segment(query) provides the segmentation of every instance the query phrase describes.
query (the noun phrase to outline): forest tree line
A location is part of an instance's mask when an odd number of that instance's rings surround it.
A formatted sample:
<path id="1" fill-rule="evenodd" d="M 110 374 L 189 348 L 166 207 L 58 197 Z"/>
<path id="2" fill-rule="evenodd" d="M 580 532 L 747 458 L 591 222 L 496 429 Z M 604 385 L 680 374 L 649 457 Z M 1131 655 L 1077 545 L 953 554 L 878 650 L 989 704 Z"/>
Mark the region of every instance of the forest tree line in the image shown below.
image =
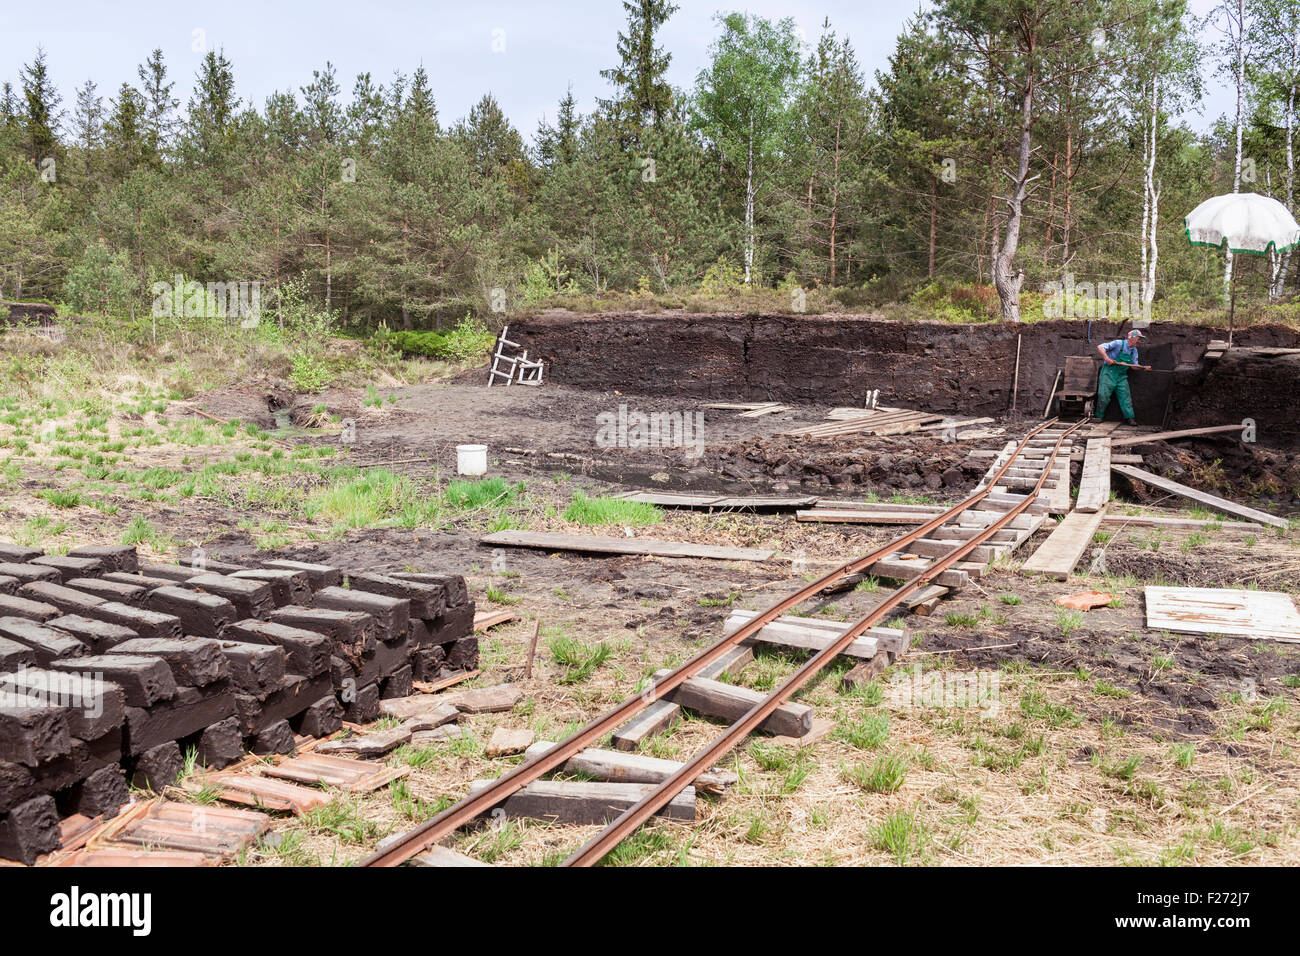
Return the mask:
<path id="1" fill-rule="evenodd" d="M 427 329 L 470 312 L 487 313 L 502 290 L 511 309 L 555 294 L 666 293 L 686 289 L 816 287 L 851 305 L 956 285 L 1005 318 L 1017 318 L 1020 294 L 1063 278 L 1139 284 L 1143 299 L 1205 307 L 1218 295 L 1223 256 L 1185 243 L 1181 218 L 1204 198 L 1232 190 L 1265 192 L 1293 208 L 1297 87 L 1300 83 L 1300 0 L 1227 0 L 1201 21 L 1179 0 L 939 0 L 907 22 L 885 67 L 868 78 L 849 39 L 828 23 L 805 43 L 793 21 L 719 13 L 708 63 L 688 90 L 665 81 L 671 57 L 657 34 L 677 8 L 666 0 L 631 0 L 605 77 L 610 95 L 582 112 L 570 91 L 557 91 L 557 110 L 525 138 L 489 92 L 463 118 L 445 122 L 425 69 L 380 79 L 363 72 L 349 89 L 328 62 L 297 90 L 274 93 L 258 106 L 237 95 L 237 67 L 219 49 L 205 53 L 185 105 L 159 49 L 114 91 L 87 82 L 66 93 L 40 49 L 0 91 L 0 299 L 64 303 L 76 311 L 126 317 L 147 314 L 158 281 L 254 281 L 273 291 L 289 284 L 348 325 Z M 1212 83 L 1232 89 L 1236 110 L 1199 134 L 1186 120 Z M 1299 271 L 1279 256 L 1257 271 L 1277 298 L 1292 294 Z"/>

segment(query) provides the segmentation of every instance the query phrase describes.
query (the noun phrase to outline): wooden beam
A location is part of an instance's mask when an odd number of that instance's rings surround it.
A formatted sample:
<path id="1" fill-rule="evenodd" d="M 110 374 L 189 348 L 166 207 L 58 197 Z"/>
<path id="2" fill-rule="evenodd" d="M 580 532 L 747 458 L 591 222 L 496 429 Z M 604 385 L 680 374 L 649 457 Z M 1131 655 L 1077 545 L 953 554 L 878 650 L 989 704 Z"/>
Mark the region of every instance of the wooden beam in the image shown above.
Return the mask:
<path id="1" fill-rule="evenodd" d="M 1254 522 L 1243 522 L 1164 517 L 1160 516 L 1107 514 L 1103 520 L 1104 524 L 1117 524 L 1138 527 L 1150 527 L 1180 530 L 1195 530 L 1206 529 L 1245 532 L 1259 532 L 1265 530 L 1265 526 Z"/>
<path id="2" fill-rule="evenodd" d="M 694 677 L 688 679 L 667 693 L 666 698 L 689 710 L 730 721 L 738 720 L 768 696 L 764 693 L 710 679 Z M 813 715 L 812 708 L 805 704 L 787 703 L 777 707 L 758 728 L 768 733 L 796 737 L 805 735 L 812 729 Z M 671 672 L 664 669 L 655 673 L 656 681 Z"/>
<path id="3" fill-rule="evenodd" d="M 642 741 L 665 730 L 680 716 L 681 706 L 668 700 L 659 699 L 617 729 L 612 736 L 612 742 L 619 751 L 634 751 Z M 715 678 L 725 674 L 733 676 L 754 658 L 752 647 L 733 647 L 698 673 L 703 677 Z"/>
<path id="4" fill-rule="evenodd" d="M 1104 512 L 1088 513 L 1074 511 L 1067 514 L 1038 549 L 1022 566 L 1022 574 L 1040 573 L 1060 581 L 1067 580 L 1090 543 L 1101 522 Z"/>
<path id="5" fill-rule="evenodd" d="M 766 561 L 773 557 L 775 551 L 746 548 L 738 548 L 664 541 L 649 539 L 604 537 L 600 536 L 511 530 L 493 533 L 478 539 L 485 545 L 535 548 L 548 550 L 639 555 L 727 560 Z"/>
<path id="6" fill-rule="evenodd" d="M 1289 526 L 1287 521 L 1270 514 L 1238 504 L 1208 493 L 1202 492 L 1166 478 L 1131 466 L 1119 465 L 1112 465 L 1112 469 L 1128 477 L 1142 482 L 1164 491 L 1185 497 L 1217 510 L 1253 521 L 1288 530 Z"/>
<path id="7" fill-rule="evenodd" d="M 1088 438 L 1076 509 L 1082 512 L 1090 513 L 1099 512 L 1109 499 L 1110 491 L 1110 460 L 1111 438 Z"/>
<path id="8" fill-rule="evenodd" d="M 569 824 L 594 825 L 607 823 L 653 792 L 655 784 L 537 780 L 520 789 L 505 800 L 502 807 L 507 817 L 540 819 Z M 694 820 L 696 815 L 695 789 L 688 786 L 657 814 L 661 817 L 680 820 Z M 471 783 L 470 794 L 476 793 L 494 781 L 477 779 Z"/>
<path id="9" fill-rule="evenodd" d="M 1148 434 L 1132 435 L 1111 440 L 1114 447 L 1125 446 L 1178 438 L 1224 433 L 1243 430 L 1241 424 L 1225 425 L 1159 432 Z"/>
<path id="10" fill-rule="evenodd" d="M 827 621 L 791 616 L 784 616 L 764 626 L 757 634 L 743 642 L 748 645 L 764 644 L 778 648 L 817 651 L 831 644 L 849 626 L 842 622 Z M 842 653 L 846 656 L 870 660 L 882 647 L 900 650 L 906 637 L 903 629 L 875 627 L 857 639 Z M 756 616 L 757 612 L 739 609 L 728 615 L 725 625 L 727 631 L 732 632 Z"/>

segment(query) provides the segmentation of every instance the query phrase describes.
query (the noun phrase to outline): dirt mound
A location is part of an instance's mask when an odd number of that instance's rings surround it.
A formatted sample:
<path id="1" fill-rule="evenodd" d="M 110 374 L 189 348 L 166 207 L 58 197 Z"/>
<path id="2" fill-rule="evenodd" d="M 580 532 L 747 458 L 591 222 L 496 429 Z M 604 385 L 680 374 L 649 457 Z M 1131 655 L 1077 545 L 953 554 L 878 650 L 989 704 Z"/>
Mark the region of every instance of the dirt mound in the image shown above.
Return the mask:
<path id="1" fill-rule="evenodd" d="M 547 363 L 547 380 L 576 386 L 738 401 L 769 400 L 815 404 L 861 405 L 867 391 L 879 389 L 881 402 L 942 412 L 998 416 L 1010 408 L 1018 341 L 1021 350 L 1017 409 L 1043 409 L 1066 356 L 1095 354 L 1096 345 L 1119 335 L 1121 324 L 1102 321 L 1058 320 L 1021 324 L 956 325 L 937 321 L 907 322 L 879 318 L 799 315 L 709 315 L 624 313 L 593 316 L 557 311 L 512 322 L 511 337 Z M 1226 329 L 1159 323 L 1150 327 L 1143 359 L 1166 372 L 1200 362 L 1211 339 L 1226 338 Z M 1139 421 L 1160 425 L 1169 406 L 1170 374 L 1141 379 L 1133 388 Z M 1237 332 L 1237 345 L 1300 347 L 1300 333 L 1280 326 L 1257 326 Z M 1187 389 L 1198 388 L 1194 376 L 1174 389 L 1173 407 L 1183 407 Z"/>
<path id="2" fill-rule="evenodd" d="M 985 473 L 988 462 L 969 458 L 970 447 L 927 438 L 865 439 L 858 437 L 811 440 L 793 436 L 775 435 L 748 439 L 720 449 L 710 463 L 723 477 L 739 480 L 772 479 L 817 488 L 876 489 L 923 494 L 963 491 Z"/>

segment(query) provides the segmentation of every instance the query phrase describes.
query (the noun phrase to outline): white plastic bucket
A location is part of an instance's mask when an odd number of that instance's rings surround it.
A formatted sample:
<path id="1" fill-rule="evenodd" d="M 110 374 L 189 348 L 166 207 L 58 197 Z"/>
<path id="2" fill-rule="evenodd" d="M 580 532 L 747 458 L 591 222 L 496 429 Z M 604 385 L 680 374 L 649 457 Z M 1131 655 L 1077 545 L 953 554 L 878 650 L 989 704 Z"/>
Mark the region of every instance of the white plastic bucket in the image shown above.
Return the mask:
<path id="1" fill-rule="evenodd" d="M 487 469 L 487 446 L 479 444 L 456 445 L 457 459 L 457 473 L 466 476 L 477 476 L 485 474 Z"/>

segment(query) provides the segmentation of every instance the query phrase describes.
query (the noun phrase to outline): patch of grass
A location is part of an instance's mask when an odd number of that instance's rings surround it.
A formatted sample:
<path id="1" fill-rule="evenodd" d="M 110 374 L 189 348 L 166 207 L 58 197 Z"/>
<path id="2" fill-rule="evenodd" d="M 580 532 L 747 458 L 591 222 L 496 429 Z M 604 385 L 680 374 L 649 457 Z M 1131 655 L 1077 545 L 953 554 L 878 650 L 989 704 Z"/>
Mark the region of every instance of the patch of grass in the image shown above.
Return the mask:
<path id="1" fill-rule="evenodd" d="M 895 754 L 886 754 L 877 758 L 869 767 L 862 763 L 841 766 L 841 778 L 846 782 L 857 786 L 866 791 L 878 793 L 891 793 L 897 791 L 902 785 L 910 768 L 910 763 L 905 757 Z"/>
<path id="2" fill-rule="evenodd" d="M 522 598 L 509 595 L 506 591 L 490 586 L 486 590 L 486 594 L 489 600 L 496 604 L 505 605 L 512 605 L 520 602 Z"/>
<path id="3" fill-rule="evenodd" d="M 56 508 L 69 508 L 76 507 L 82 504 L 82 498 L 79 492 L 68 490 L 45 490 L 37 494 Z"/>
<path id="4" fill-rule="evenodd" d="M 501 819 L 499 823 L 494 823 L 483 834 L 471 838 L 462 845 L 463 851 L 487 863 L 493 863 L 521 845 L 524 837 L 524 828 L 522 824 L 509 819 Z"/>
<path id="5" fill-rule="evenodd" d="M 553 659 L 566 669 L 566 674 L 559 679 L 560 683 L 568 684 L 577 683 L 587 680 L 595 670 L 607 660 L 612 650 L 608 644 L 602 642 L 594 646 L 587 645 L 567 635 L 560 635 L 550 640 L 549 645 Z"/>
<path id="6" fill-rule="evenodd" d="M 1020 703 L 1021 712 L 1028 717 L 1044 720 L 1054 727 L 1063 726 L 1077 726 L 1083 718 L 1067 706 L 1050 703 L 1040 691 L 1028 691 L 1022 697 Z"/>
<path id="7" fill-rule="evenodd" d="M 1005 605 L 1012 606 L 1017 606 L 1023 604 L 1023 600 L 1020 596 L 1012 594 L 1004 594 L 999 597 L 1000 602 Z"/>
<path id="8" fill-rule="evenodd" d="M 869 714 L 852 723 L 841 723 L 834 732 L 834 737 L 843 741 L 859 749 L 874 749 L 884 743 L 889 738 L 890 730 L 888 715 L 883 714 Z"/>
<path id="9" fill-rule="evenodd" d="M 157 533 L 150 523 L 142 516 L 137 515 L 130 521 L 121 538 L 121 543 L 125 545 L 136 545 L 152 541 Z"/>
<path id="10" fill-rule="evenodd" d="M 642 866 L 654 861 L 669 862 L 680 865 L 686 861 L 690 843 L 679 845 L 671 832 L 663 828 L 643 826 L 608 853 L 600 865 L 607 866 Z"/>
<path id="11" fill-rule="evenodd" d="M 608 497 L 588 497 L 583 491 L 575 491 L 563 516 L 568 521 L 587 526 L 619 525 L 633 527 L 657 524 L 663 520 L 663 510 L 652 504 Z"/>
<path id="12" fill-rule="evenodd" d="M 440 500 L 430 495 L 407 476 L 398 475 L 384 468 L 372 468 L 314 494 L 309 500 L 306 509 L 309 515 L 321 515 L 346 528 L 387 527 L 415 527 L 435 523 L 440 513 Z"/>
<path id="13" fill-rule="evenodd" d="M 901 809 L 889 815 L 870 834 L 873 846 L 892 855 L 896 863 L 901 866 L 906 864 L 921 853 L 926 839 L 924 829 L 915 812 Z"/>
<path id="14" fill-rule="evenodd" d="M 1056 618 L 1057 624 L 1063 638 L 1068 638 L 1070 634 L 1082 627 L 1084 620 L 1082 612 L 1066 610 L 1061 610 L 1056 612 Z"/>
<path id="15" fill-rule="evenodd" d="M 495 477 L 476 481 L 460 480 L 450 481 L 442 496 L 449 507 L 459 510 L 470 510 L 482 507 L 491 503 L 503 507 L 522 494 L 526 486 L 521 482 L 512 486 L 499 477 Z"/>
<path id="16" fill-rule="evenodd" d="M 351 796 L 340 796 L 329 803 L 310 810 L 301 817 L 305 826 L 315 832 L 332 834 L 345 843 L 361 844 L 375 841 L 383 836 L 384 832 L 380 825 L 365 812 L 359 799 Z"/>

